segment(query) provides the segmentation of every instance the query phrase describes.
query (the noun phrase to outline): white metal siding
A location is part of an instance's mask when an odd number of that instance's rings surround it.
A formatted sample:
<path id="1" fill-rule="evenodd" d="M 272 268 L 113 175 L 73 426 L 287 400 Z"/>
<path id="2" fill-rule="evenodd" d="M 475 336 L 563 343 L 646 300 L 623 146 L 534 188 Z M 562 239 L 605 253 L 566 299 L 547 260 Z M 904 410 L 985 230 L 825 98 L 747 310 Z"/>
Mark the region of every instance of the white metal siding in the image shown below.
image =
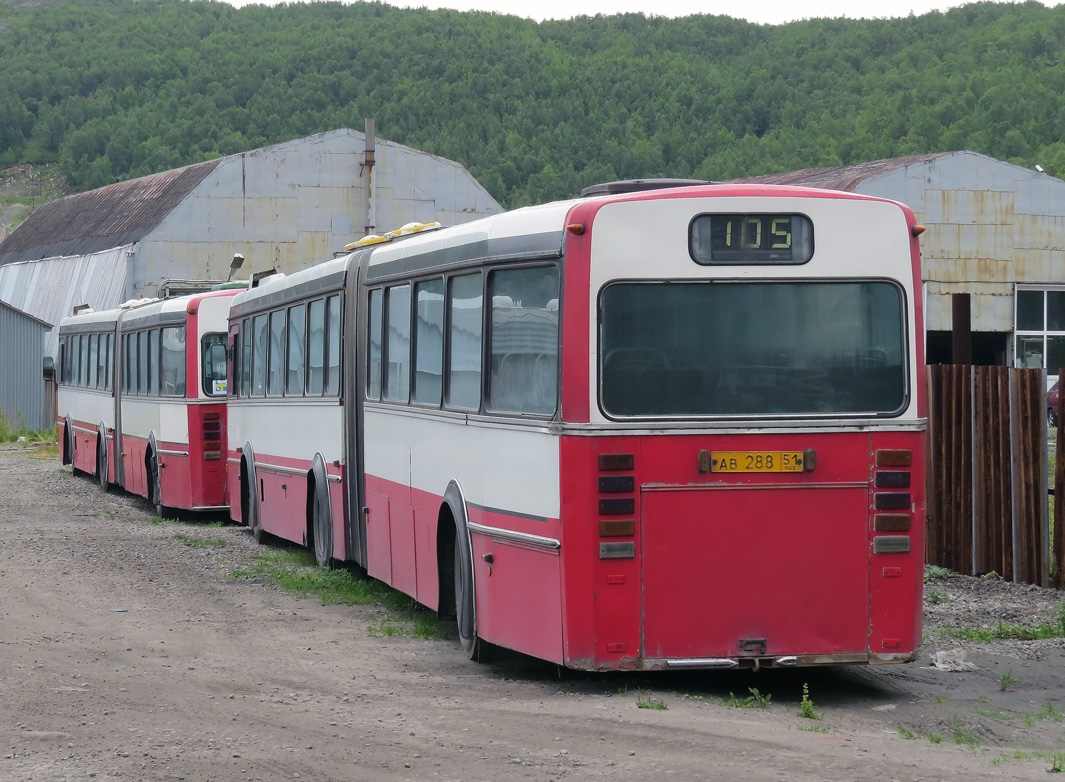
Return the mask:
<path id="1" fill-rule="evenodd" d="M 26 315 L 0 303 L 0 365 L 3 369 L 0 373 L 0 411 L 12 426 L 18 426 L 21 421 L 30 430 L 43 430 L 51 426 L 51 417 L 46 410 L 44 395 L 45 387 L 42 371 L 42 361 L 44 354 L 44 338 L 47 328 Z"/>

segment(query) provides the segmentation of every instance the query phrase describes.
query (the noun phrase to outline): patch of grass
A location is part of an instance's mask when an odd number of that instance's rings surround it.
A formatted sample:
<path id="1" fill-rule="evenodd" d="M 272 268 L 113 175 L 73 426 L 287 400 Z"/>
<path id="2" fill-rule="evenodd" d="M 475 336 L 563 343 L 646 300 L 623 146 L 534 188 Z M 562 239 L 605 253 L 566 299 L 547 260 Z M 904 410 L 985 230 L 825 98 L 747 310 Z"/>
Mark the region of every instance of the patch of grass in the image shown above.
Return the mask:
<path id="1" fill-rule="evenodd" d="M 641 709 L 662 710 L 667 710 L 668 706 L 663 699 L 659 698 L 650 697 L 646 695 L 645 691 L 639 689 L 637 696 L 636 706 Z"/>
<path id="2" fill-rule="evenodd" d="M 738 697 L 730 691 L 728 698 L 723 699 L 724 705 L 732 707 L 743 708 L 768 708 L 772 695 L 770 694 L 761 694 L 757 688 L 750 687 L 748 696 Z"/>
<path id="3" fill-rule="evenodd" d="M 988 709 L 984 710 L 980 710 L 978 713 L 982 716 L 995 719 L 1004 720 L 1009 720 L 1014 719 L 1015 716 L 998 710 Z"/>
<path id="4" fill-rule="evenodd" d="M 436 614 L 423 607 L 410 597 L 375 580 L 358 578 L 345 570 L 318 567 L 313 554 L 305 549 L 264 550 L 251 568 L 235 571 L 230 577 L 237 579 L 260 580 L 302 598 L 316 598 L 324 604 L 379 605 L 393 614 L 367 630 L 372 635 L 392 636 L 399 635 L 434 640 L 448 639 L 453 635 L 449 623 L 439 621 Z"/>
<path id="5" fill-rule="evenodd" d="M 1010 686 L 1018 683 L 1019 681 L 1014 675 L 1011 669 L 1006 669 L 1000 674 L 999 681 L 999 685 L 1000 691 L 1006 691 Z"/>
<path id="6" fill-rule="evenodd" d="M 381 622 L 380 625 L 374 626 L 372 625 L 367 628 L 367 633 L 372 637 L 382 637 L 380 636 L 391 637 L 398 636 L 406 634 L 400 626 L 386 622 Z"/>
<path id="7" fill-rule="evenodd" d="M 943 592 L 933 587 L 929 589 L 926 595 L 927 598 L 930 603 L 936 605 L 946 603 L 950 601 L 950 598 Z"/>
<path id="8" fill-rule="evenodd" d="M 1065 753 L 1055 753 L 1051 758 L 1051 767 L 1047 769 L 1048 772 L 1055 773 L 1061 773 L 1065 772 Z"/>
<path id="9" fill-rule="evenodd" d="M 819 725 L 799 725 L 798 729 L 803 731 L 820 733 L 827 734 L 831 733 L 831 729 L 827 727 Z"/>
<path id="10" fill-rule="evenodd" d="M 1012 753 L 1012 758 L 1022 760 L 1027 759 L 1031 756 L 1026 752 L 1019 749 L 1014 749 Z"/>
<path id="11" fill-rule="evenodd" d="M 153 517 L 148 521 L 151 525 L 167 525 L 182 524 L 181 520 L 175 518 Z"/>
<path id="12" fill-rule="evenodd" d="M 821 720 L 824 716 L 815 710 L 813 701 L 809 698 L 809 689 L 808 684 L 804 682 L 802 689 L 803 693 L 800 703 L 800 708 L 799 713 L 800 717 L 808 719 Z"/>
<path id="13" fill-rule="evenodd" d="M 965 745 L 972 749 L 977 749 L 980 745 L 980 739 L 972 729 L 964 725 L 960 719 L 956 716 L 948 723 L 948 727 L 956 744 Z"/>
<path id="14" fill-rule="evenodd" d="M 930 742 L 934 744 L 938 744 L 942 742 L 942 736 L 938 734 L 933 732 L 928 734 L 927 737 Z"/>
<path id="15" fill-rule="evenodd" d="M 995 628 L 981 627 L 960 628 L 948 625 L 941 630 L 939 636 L 945 639 L 961 639 L 976 642 L 987 642 L 999 640 L 1038 640 L 1065 637 L 1065 618 L 1052 622 L 1047 622 L 1037 625 L 1020 625 L 1009 623 L 1000 623 Z"/>
<path id="16" fill-rule="evenodd" d="M 908 729 L 901 725 L 897 725 L 897 731 L 903 738 L 911 740 L 916 738 L 916 734 Z"/>
<path id="17" fill-rule="evenodd" d="M 944 703 L 948 702 L 948 697 L 944 695 L 937 695 L 933 697 L 934 702 L 939 703 Z"/>
<path id="18" fill-rule="evenodd" d="M 958 574 L 944 567 L 933 565 L 925 565 L 924 580 L 926 583 L 932 580 L 944 580 L 953 578 Z"/>
<path id="19" fill-rule="evenodd" d="M 204 538 L 192 536 L 183 533 L 179 533 L 173 536 L 177 540 L 192 548 L 223 548 L 228 545 L 228 541 L 220 538 Z"/>
<path id="20" fill-rule="evenodd" d="M 17 417 L 17 421 L 13 423 L 0 411 L 0 444 L 15 443 L 29 447 L 37 447 L 38 450 L 55 448 L 55 457 L 58 457 L 57 434 L 55 429 L 40 431 L 29 429 L 26 424 L 24 415 L 20 412 Z"/>

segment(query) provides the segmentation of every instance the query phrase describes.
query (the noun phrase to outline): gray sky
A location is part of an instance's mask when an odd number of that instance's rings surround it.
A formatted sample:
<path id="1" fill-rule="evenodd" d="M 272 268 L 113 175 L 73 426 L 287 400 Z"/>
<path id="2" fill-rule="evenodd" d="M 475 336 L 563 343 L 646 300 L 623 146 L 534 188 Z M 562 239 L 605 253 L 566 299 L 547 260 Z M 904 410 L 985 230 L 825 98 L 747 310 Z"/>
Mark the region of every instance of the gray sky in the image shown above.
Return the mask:
<path id="1" fill-rule="evenodd" d="M 538 20 L 570 18 L 577 15 L 612 14 L 634 12 L 672 17 L 704 13 L 737 17 L 758 23 L 779 24 L 805 18 L 833 17 L 868 18 L 903 17 L 912 13 L 920 15 L 936 9 L 942 11 L 964 4 L 963 0 L 661 0 L 536 0 L 521 2 L 517 0 L 385 0 L 391 5 L 410 8 L 420 7 L 491 11 L 522 16 Z M 1045 6 L 1058 6 L 1065 0 L 1041 0 Z M 252 0 L 226 0 L 237 7 L 249 4 Z M 254 0 L 273 6 L 278 0 Z"/>

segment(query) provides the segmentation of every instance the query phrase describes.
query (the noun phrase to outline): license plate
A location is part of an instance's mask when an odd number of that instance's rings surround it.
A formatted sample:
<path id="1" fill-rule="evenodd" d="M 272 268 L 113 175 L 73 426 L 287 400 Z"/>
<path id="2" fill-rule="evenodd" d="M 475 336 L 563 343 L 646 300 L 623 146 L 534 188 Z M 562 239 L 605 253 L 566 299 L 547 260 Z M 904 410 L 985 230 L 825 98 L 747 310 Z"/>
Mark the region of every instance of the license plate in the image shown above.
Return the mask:
<path id="1" fill-rule="evenodd" d="M 744 451 L 740 452 L 711 452 L 711 473 L 761 473 L 800 472 L 804 471 L 803 452 L 783 451 L 759 452 Z"/>

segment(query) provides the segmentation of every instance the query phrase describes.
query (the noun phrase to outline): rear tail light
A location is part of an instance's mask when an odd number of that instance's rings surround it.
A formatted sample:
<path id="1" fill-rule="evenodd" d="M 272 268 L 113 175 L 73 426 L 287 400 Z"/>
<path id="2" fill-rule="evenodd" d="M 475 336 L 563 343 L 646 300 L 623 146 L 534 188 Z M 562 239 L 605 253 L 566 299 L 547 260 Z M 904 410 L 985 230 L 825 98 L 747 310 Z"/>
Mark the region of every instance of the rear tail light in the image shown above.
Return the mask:
<path id="1" fill-rule="evenodd" d="M 911 529 L 912 497 L 910 491 L 874 491 L 880 489 L 909 489 L 911 485 L 911 472 L 907 469 L 875 469 L 873 479 L 873 510 L 878 511 L 896 511 L 892 513 L 873 513 L 873 529 L 875 533 L 896 533 L 892 534 L 878 534 L 873 537 L 873 552 L 879 554 L 901 554 L 910 552 L 911 548 L 909 533 Z M 908 468 L 912 466 L 913 458 L 912 451 L 907 449 L 880 449 L 875 452 L 875 468 Z"/>
<path id="2" fill-rule="evenodd" d="M 219 460 L 221 456 L 222 444 L 221 413 L 216 411 L 203 413 L 202 436 L 204 456 L 204 460 Z"/>

